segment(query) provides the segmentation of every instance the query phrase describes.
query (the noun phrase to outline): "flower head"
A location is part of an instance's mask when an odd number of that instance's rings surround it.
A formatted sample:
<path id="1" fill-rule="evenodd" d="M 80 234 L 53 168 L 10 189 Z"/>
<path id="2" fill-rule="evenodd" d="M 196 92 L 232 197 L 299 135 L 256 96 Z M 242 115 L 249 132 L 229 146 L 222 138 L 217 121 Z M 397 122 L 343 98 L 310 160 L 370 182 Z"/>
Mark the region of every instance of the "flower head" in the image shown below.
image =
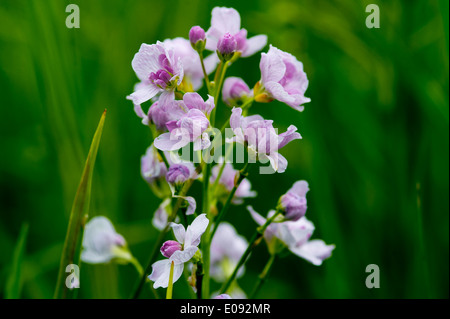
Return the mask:
<path id="1" fill-rule="evenodd" d="M 269 98 L 275 99 L 285 103 L 298 111 L 303 111 L 304 107 L 301 105 L 310 101 L 310 99 L 304 96 L 306 90 L 308 86 L 308 80 L 306 74 L 303 70 L 303 64 L 292 55 L 282 51 L 271 45 L 268 53 L 262 53 L 260 64 L 261 74 L 261 83 L 255 87 L 255 98 L 258 102 L 261 93 L 264 99 L 267 94 Z"/>
<path id="2" fill-rule="evenodd" d="M 206 35 L 204 29 L 199 26 L 195 26 L 190 29 L 189 34 L 189 39 L 191 44 L 194 49 L 198 51 L 202 51 L 204 47 L 204 44 L 206 39 Z M 201 43 L 199 48 L 199 42 Z"/>
<path id="3" fill-rule="evenodd" d="M 168 183 L 175 184 L 181 184 L 188 180 L 191 174 L 191 173 L 188 167 L 182 164 L 173 164 L 175 165 L 171 165 L 166 175 L 166 179 Z"/>
<path id="4" fill-rule="evenodd" d="M 273 121 L 269 120 L 265 120 L 259 115 L 254 115 L 246 117 L 242 116 L 242 108 L 233 108 L 231 117 L 230 118 L 230 126 L 235 134 L 233 141 L 242 144 L 247 145 L 250 156 L 258 157 L 260 159 L 268 159 L 274 170 L 280 173 L 284 172 L 287 166 L 287 160 L 277 151 L 293 140 L 302 138 L 301 137 L 295 126 L 291 125 L 286 132 L 278 135 L 273 126 Z"/>
<path id="5" fill-rule="evenodd" d="M 228 33 L 233 36 L 236 42 L 236 48 L 235 50 L 240 52 L 242 57 L 248 57 L 261 50 L 267 43 L 267 35 L 258 35 L 251 38 L 247 39 L 247 29 L 241 29 L 241 19 L 239 13 L 234 8 L 215 7 L 212 12 L 211 26 L 206 33 L 207 38 L 206 45 L 206 49 L 213 51 L 217 50 L 219 40 L 223 38 L 226 33 Z"/>
<path id="6" fill-rule="evenodd" d="M 154 282 L 153 288 L 161 287 L 165 288 L 168 286 L 171 264 L 174 263 L 173 282 L 176 282 L 180 277 L 184 268 L 184 263 L 188 262 L 194 256 L 197 251 L 201 236 L 205 231 L 208 225 L 209 221 L 206 217 L 206 214 L 201 214 L 185 229 L 183 225 L 174 223 L 171 224 L 176 240 L 169 243 L 164 243 L 161 252 L 165 257 L 170 254 L 170 256 L 166 259 L 155 262 L 152 266 L 152 272 L 148 278 Z M 177 241 L 179 245 L 175 244 Z"/>
<path id="7" fill-rule="evenodd" d="M 217 51 L 220 58 L 225 61 L 231 60 L 231 59 L 236 51 L 237 47 L 237 42 L 235 38 L 231 34 L 227 32 L 219 39 L 217 46 Z"/>
<path id="8" fill-rule="evenodd" d="M 161 92 L 159 99 L 160 103 L 164 104 L 174 99 L 174 91 L 177 86 L 181 84 L 184 74 L 183 66 L 180 59 L 175 59 L 173 50 L 168 50 L 163 43 L 158 41 L 157 44 L 147 45 L 149 44 L 142 44 L 138 53 L 135 54 L 132 62 L 132 66 L 137 76 L 141 82 L 135 87 L 135 91 L 127 98 L 133 101 L 134 105 L 139 105 L 149 100 Z"/>
<path id="9" fill-rule="evenodd" d="M 280 198 L 280 205 L 284 212 L 285 218 L 288 220 L 296 221 L 305 215 L 307 207 L 306 193 L 309 191 L 308 183 L 305 181 L 297 181 L 287 193 Z"/>
<path id="10" fill-rule="evenodd" d="M 225 79 L 223 86 L 222 95 L 223 101 L 227 104 L 231 106 L 238 105 L 236 104 L 241 103 L 247 98 L 252 96 L 252 92 L 247 85 L 241 78 L 237 77 L 229 77 Z"/>
<path id="11" fill-rule="evenodd" d="M 183 101 L 173 101 L 174 105 L 182 110 L 182 115 L 179 119 L 170 121 L 165 124 L 170 133 L 163 133 L 155 139 L 154 144 L 156 148 L 165 151 L 175 151 L 185 146 L 191 142 L 194 142 L 194 149 L 195 151 L 206 148 L 210 146 L 210 142 L 208 134 L 204 131 L 209 128 L 210 123 L 207 117 L 214 107 L 214 100 L 210 95 L 207 101 L 204 101 L 198 93 L 186 93 L 183 97 Z"/>
<path id="12" fill-rule="evenodd" d="M 324 260 L 331 256 L 331 254 L 335 247 L 335 245 L 327 245 L 324 241 L 319 239 L 313 240 L 309 240 L 315 228 L 311 222 L 304 217 L 303 217 L 295 221 L 288 221 L 277 223 L 271 223 L 265 230 L 264 237 L 272 254 L 277 252 L 278 247 L 277 243 L 280 242 L 284 244 L 291 252 L 315 265 L 321 265 Z M 246 207 L 250 212 L 253 218 L 259 225 L 263 225 L 266 221 L 266 219 L 260 215 L 250 206 Z M 272 210 L 268 214 L 268 219 L 276 212 Z"/>
<path id="13" fill-rule="evenodd" d="M 81 260 L 84 262 L 93 264 L 106 263 L 115 258 L 130 260 L 132 256 L 127 250 L 122 248 L 126 246 L 125 239 L 119 234 L 115 230 L 110 220 L 103 216 L 98 216 L 93 218 L 86 224 L 83 238 L 82 247 Z"/>

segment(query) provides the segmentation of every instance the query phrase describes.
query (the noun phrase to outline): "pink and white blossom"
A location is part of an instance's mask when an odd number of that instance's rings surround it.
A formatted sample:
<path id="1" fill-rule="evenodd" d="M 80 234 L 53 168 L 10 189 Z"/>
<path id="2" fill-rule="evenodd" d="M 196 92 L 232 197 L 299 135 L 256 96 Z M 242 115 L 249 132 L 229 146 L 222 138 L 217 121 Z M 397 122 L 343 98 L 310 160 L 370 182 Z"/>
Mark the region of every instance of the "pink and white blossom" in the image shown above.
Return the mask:
<path id="1" fill-rule="evenodd" d="M 207 38 L 206 43 L 206 49 L 213 51 L 217 49 L 219 40 L 223 38 L 226 33 L 229 33 L 235 40 L 237 45 L 235 49 L 241 53 L 241 57 L 247 57 L 252 55 L 261 50 L 267 43 L 267 35 L 258 35 L 247 39 L 247 29 L 241 29 L 241 19 L 238 11 L 232 8 L 220 7 L 215 7 L 212 11 L 211 26 L 206 33 Z"/>
<path id="2" fill-rule="evenodd" d="M 130 260 L 132 257 L 130 253 L 120 248 L 126 246 L 126 242 L 122 235 L 121 235 L 116 232 L 114 227 L 109 219 L 103 216 L 98 216 L 91 219 L 85 226 L 82 244 L 81 260 L 86 263 L 95 264 L 110 262 L 113 258 L 120 258 Z"/>
<path id="3" fill-rule="evenodd" d="M 229 77 L 225 79 L 223 86 L 222 95 L 223 101 L 227 104 L 231 106 L 235 106 L 238 101 L 241 101 L 253 95 L 253 93 L 243 79 L 238 77 Z"/>
<path id="4" fill-rule="evenodd" d="M 303 111 L 305 106 L 301 105 L 310 101 L 310 99 L 304 96 L 308 86 L 308 80 L 306 74 L 303 70 L 303 64 L 292 55 L 276 48 L 271 45 L 268 53 L 262 53 L 260 62 L 261 78 L 261 86 L 260 91 L 268 93 L 269 97 L 285 103 L 298 111 Z M 255 91 L 255 99 L 258 100 L 258 96 Z"/>
<path id="5" fill-rule="evenodd" d="M 296 221 L 288 221 L 276 223 L 274 222 L 269 225 L 264 232 L 264 237 L 270 250 L 275 254 L 277 240 L 285 244 L 291 252 L 317 266 L 321 265 L 324 260 L 331 256 L 331 254 L 335 247 L 335 245 L 328 245 L 321 239 L 309 240 L 315 228 L 312 222 L 306 219 L 306 217 L 303 217 Z M 253 218 L 259 225 L 263 225 L 266 221 L 266 219 L 260 215 L 250 206 L 246 207 L 250 212 Z M 275 210 L 270 210 L 267 218 L 269 218 L 275 214 Z"/>
<path id="6" fill-rule="evenodd" d="M 162 134 L 155 139 L 154 144 L 156 148 L 165 151 L 175 151 L 193 142 L 195 151 L 207 148 L 211 145 L 208 134 L 205 131 L 209 128 L 210 124 L 208 118 L 209 114 L 215 106 L 213 97 L 209 96 L 208 100 L 204 101 L 198 93 L 185 93 L 182 101 L 171 101 L 175 104 L 173 108 L 179 107 L 182 111 L 182 115 L 179 119 L 170 121 L 165 124 L 169 132 Z"/>
<path id="7" fill-rule="evenodd" d="M 181 84 L 184 74 L 184 69 L 180 57 L 175 57 L 174 49 L 168 49 L 164 43 L 159 41 L 153 45 L 142 44 L 138 53 L 136 53 L 132 61 L 132 66 L 137 76 L 141 82 L 135 86 L 135 91 L 130 95 L 127 98 L 133 101 L 134 105 L 139 105 L 151 99 L 160 93 L 159 103 L 166 104 L 174 99 L 174 92 L 177 86 Z"/>
<path id="8" fill-rule="evenodd" d="M 281 196 L 280 201 L 280 205 L 284 211 L 284 215 L 287 220 L 295 221 L 301 218 L 305 215 L 307 208 L 307 203 L 306 194 L 309 190 L 308 183 L 303 180 L 302 181 L 298 181 L 289 189 L 285 195 Z"/>
<path id="9" fill-rule="evenodd" d="M 287 131 L 278 135 L 273 125 L 273 120 L 265 120 L 259 115 L 255 115 L 243 117 L 241 108 L 233 108 L 231 117 L 230 118 L 230 126 L 235 135 L 232 140 L 238 143 L 246 145 L 249 155 L 254 158 L 263 159 L 268 159 L 272 167 L 275 171 L 280 173 L 284 172 L 287 167 L 287 160 L 277 151 L 293 140 L 301 139 L 301 135 L 297 132 L 297 128 L 293 125 L 289 126 Z"/>
<path id="10" fill-rule="evenodd" d="M 152 266 L 152 272 L 148 278 L 154 282 L 153 288 L 157 288 L 160 287 L 167 288 L 169 280 L 171 264 L 174 263 L 173 282 L 176 282 L 180 277 L 183 271 L 185 263 L 191 260 L 191 259 L 197 251 L 200 240 L 208 225 L 209 221 L 206 217 L 206 214 L 201 214 L 185 229 L 183 225 L 174 223 L 171 224 L 176 240 L 183 249 L 172 249 L 171 253 L 169 258 L 155 262 Z M 172 243 L 168 246 L 180 248 Z"/>

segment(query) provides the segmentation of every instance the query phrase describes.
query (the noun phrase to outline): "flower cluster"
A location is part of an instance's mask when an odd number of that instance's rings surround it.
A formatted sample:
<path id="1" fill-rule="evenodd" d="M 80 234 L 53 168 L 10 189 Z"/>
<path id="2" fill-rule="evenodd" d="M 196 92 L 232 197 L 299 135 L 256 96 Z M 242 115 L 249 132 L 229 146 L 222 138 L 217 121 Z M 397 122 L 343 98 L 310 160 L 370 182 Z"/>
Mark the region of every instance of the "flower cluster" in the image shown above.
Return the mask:
<path id="1" fill-rule="evenodd" d="M 239 205 L 258 195 L 252 188 L 249 175 L 251 165 L 262 166 L 266 163 L 271 172 L 284 173 L 287 169 L 288 161 L 279 151 L 289 143 L 302 138 L 295 125 L 290 125 L 285 132 L 279 133 L 273 121 L 258 114 L 249 114 L 252 106 L 277 100 L 300 112 L 304 110 L 304 104 L 311 101 L 305 96 L 308 80 L 302 64 L 292 55 L 270 45 L 267 53 L 262 52 L 259 66 L 261 77 L 251 88 L 241 77 L 226 77 L 227 70 L 238 60 L 255 54 L 266 47 L 268 40 L 266 35 L 248 36 L 247 30 L 241 27 L 240 14 L 233 8 L 215 7 L 212 11 L 211 25 L 206 31 L 200 26 L 193 26 L 184 38 L 168 39 L 151 44 L 142 44 L 131 64 L 139 80 L 131 94 L 126 98 L 133 102 L 135 113 L 153 134 L 153 141 L 141 159 L 141 175 L 161 202 L 151 222 L 161 232 L 160 241 L 155 244 L 165 258 L 155 262 L 156 254 L 151 255 L 151 275 L 145 272 L 134 296 L 138 296 L 147 275 L 154 288 L 167 288 L 167 299 L 172 297 L 173 285 L 186 272 L 187 282 L 199 298 L 227 299 L 232 298 L 246 298 L 247 294 L 239 286 L 236 280 L 245 274 L 245 264 L 252 250 L 264 236 L 271 258 L 260 277 L 262 284 L 276 256 L 286 249 L 317 266 L 330 256 L 335 245 L 327 245 L 321 240 L 309 240 L 315 226 L 306 218 L 308 183 L 300 180 L 275 202 L 266 219 L 248 205 L 248 209 L 258 226 L 251 241 L 238 234 L 239 226 L 222 221 L 231 205 Z M 125 241 L 107 221 L 101 221 L 102 227 L 93 227 L 94 219 L 85 232 L 83 260 L 87 262 L 108 262 L 116 257 L 117 247 L 125 247 Z M 202 184 L 201 206 L 193 194 L 188 194 L 195 181 Z M 216 110 L 221 107 L 229 116 L 216 127 Z M 219 291 L 210 293 L 210 277 L 223 286 Z M 164 241 L 165 235 L 171 227 L 175 238 Z M 238 159 L 238 147 L 245 156 Z M 259 288 L 259 283 L 250 298 L 255 296 Z M 227 153 L 223 156 L 221 151 L 224 144 Z M 236 159 L 231 153 L 236 148 Z"/>

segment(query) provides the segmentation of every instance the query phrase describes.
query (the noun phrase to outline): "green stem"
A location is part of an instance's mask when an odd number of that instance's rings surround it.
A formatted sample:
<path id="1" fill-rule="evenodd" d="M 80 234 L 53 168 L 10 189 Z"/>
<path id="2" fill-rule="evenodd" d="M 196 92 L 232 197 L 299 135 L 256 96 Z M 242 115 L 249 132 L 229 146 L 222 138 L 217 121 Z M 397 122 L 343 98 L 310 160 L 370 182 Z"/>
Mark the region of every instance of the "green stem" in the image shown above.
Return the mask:
<path id="1" fill-rule="evenodd" d="M 267 219 L 265 223 L 262 226 L 258 227 L 256 231 L 251 239 L 247 248 L 235 268 L 232 274 L 229 278 L 225 283 L 221 289 L 220 294 L 226 293 L 231 284 L 234 280 L 240 267 L 245 263 L 247 259 L 254 247 L 258 245 L 263 235 L 265 230 L 275 219 L 281 212 L 280 210 L 277 210 L 275 214 L 271 218 Z"/>
<path id="2" fill-rule="evenodd" d="M 262 272 L 259 276 L 259 277 L 258 281 L 250 297 L 250 299 L 254 299 L 262 286 L 267 279 L 268 276 L 275 260 L 276 258 L 276 254 L 272 254 L 269 259 Z"/>
<path id="3" fill-rule="evenodd" d="M 183 199 L 178 198 L 175 204 L 171 214 L 168 219 L 167 226 L 160 232 L 150 255 L 148 263 L 144 273 L 141 277 L 139 282 L 133 294 L 132 298 L 136 300 L 139 296 L 145 282 L 146 278 L 146 274 L 151 272 L 152 268 L 152 263 L 162 244 L 166 234 L 170 229 L 169 224 L 174 221 L 181 206 Z M 192 185 L 195 179 L 195 175 L 193 178 L 186 182 L 181 192 L 181 196 L 185 196 L 189 190 Z M 196 169 L 197 176 L 202 170 L 204 163 L 201 163 Z"/>
<path id="4" fill-rule="evenodd" d="M 174 267 L 174 263 L 172 260 L 171 265 L 169 277 L 169 281 L 166 295 L 166 299 L 172 299 L 173 289 L 173 277 Z"/>
<path id="5" fill-rule="evenodd" d="M 208 75 L 205 68 L 204 63 L 203 53 L 201 52 L 199 52 L 199 55 L 202 69 L 204 76 L 205 81 L 207 88 L 209 94 L 211 94 L 211 86 Z"/>
<path id="6" fill-rule="evenodd" d="M 229 61 L 224 62 L 226 63 L 221 63 L 221 65 L 223 65 L 220 70 L 219 82 L 217 84 L 217 80 L 215 83 L 215 93 L 214 100 L 215 106 L 211 113 L 211 119 L 210 117 L 211 126 L 214 127 L 215 123 L 215 115 L 218 103 L 219 103 L 219 98 L 224 79 L 229 63 Z M 216 78 L 217 76 L 217 71 L 216 73 Z"/>
<path id="7" fill-rule="evenodd" d="M 202 291 L 204 272 L 203 268 L 203 264 L 200 260 L 197 264 L 196 275 L 196 279 L 197 297 L 198 299 L 202 299 Z"/>
<path id="8" fill-rule="evenodd" d="M 216 219 L 213 231 L 211 233 L 209 239 L 211 241 L 221 221 L 228 210 L 229 207 L 237 189 L 242 181 L 242 180 L 246 178 L 248 174 L 249 165 L 248 161 L 243 168 L 239 172 L 239 176 L 224 205 L 222 209 Z"/>

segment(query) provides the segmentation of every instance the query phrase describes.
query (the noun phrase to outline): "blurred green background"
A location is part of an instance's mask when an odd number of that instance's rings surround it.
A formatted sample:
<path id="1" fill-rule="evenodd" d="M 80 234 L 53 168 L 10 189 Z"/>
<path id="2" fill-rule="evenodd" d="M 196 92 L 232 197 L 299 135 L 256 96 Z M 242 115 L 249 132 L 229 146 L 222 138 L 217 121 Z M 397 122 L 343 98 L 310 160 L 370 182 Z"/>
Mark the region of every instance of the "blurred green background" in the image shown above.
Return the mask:
<path id="1" fill-rule="evenodd" d="M 209 28 L 212 8 L 217 5 L 237 8 L 250 35 L 267 34 L 271 44 L 294 55 L 302 61 L 310 82 L 306 95 L 312 99 L 301 114 L 278 102 L 254 105 L 250 111 L 274 120 L 281 132 L 294 123 L 304 138 L 290 144 L 281 152 L 290 161 L 285 174 L 252 176 L 252 183 L 260 197 L 245 202 L 264 215 L 296 180 L 305 179 L 310 183 L 307 217 L 317 225 L 313 238 L 320 238 L 337 246 L 331 258 L 318 268 L 293 255 L 277 261 L 268 281 L 259 294 L 262 298 L 448 298 L 449 294 L 449 116 L 448 1 L 291 1 L 287 0 L 273 1 L 155 1 L 22 0 L 0 2 L 1 155 L 0 160 L 0 297 L 4 297 L 14 251 L 22 224 L 28 222 L 29 230 L 21 273 L 21 296 L 25 298 L 51 298 L 55 287 L 60 256 L 73 200 L 91 140 L 102 111 L 109 109 L 95 170 L 90 215 L 107 215 L 126 238 L 134 255 L 145 265 L 157 233 L 151 224 L 151 217 L 159 202 L 140 175 L 140 157 L 151 142 L 150 132 L 134 114 L 132 103 L 124 98 L 132 92 L 137 79 L 131 67 L 131 60 L 141 44 L 187 35 L 191 25 Z M 127 298 L 134 285 L 136 274 L 132 266 L 94 266 L 82 264 L 80 298 Z M 250 259 L 245 276 L 238 283 L 249 293 L 268 256 L 265 246 L 260 244 Z M 243 77 L 251 86 L 260 79 L 259 54 L 235 63 L 228 74 Z M 232 209 L 226 217 L 248 239 L 256 226 L 243 205 Z M 369 29 L 365 27 L 366 4 L 375 3 L 380 7 L 381 29 Z M 81 29 L 67 29 L 65 7 L 71 3 L 79 4 Z M 381 288 L 369 290 L 365 285 L 367 264 L 380 266 Z M 187 297 L 181 280 L 175 286 L 175 297 Z M 229 109 L 219 113 L 223 122 Z"/>

